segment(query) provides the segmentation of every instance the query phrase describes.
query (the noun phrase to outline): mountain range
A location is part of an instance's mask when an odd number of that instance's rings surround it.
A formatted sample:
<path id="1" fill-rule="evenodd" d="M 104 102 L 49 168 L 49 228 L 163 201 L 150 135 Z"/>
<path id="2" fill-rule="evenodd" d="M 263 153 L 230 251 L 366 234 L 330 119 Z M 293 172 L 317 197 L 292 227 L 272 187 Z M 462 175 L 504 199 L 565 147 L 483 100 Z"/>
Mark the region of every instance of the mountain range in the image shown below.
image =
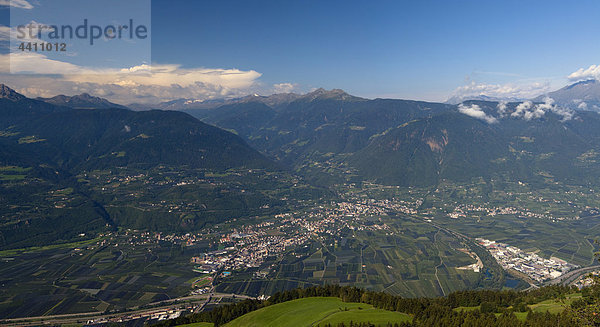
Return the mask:
<path id="1" fill-rule="evenodd" d="M 309 94 L 315 96 L 326 91 L 321 88 L 304 95 L 295 93 L 282 93 L 263 96 L 256 94 L 233 98 L 195 99 L 182 98 L 153 104 L 143 103 L 134 103 L 123 105 L 113 103 L 108 100 L 85 93 L 72 96 L 60 95 L 48 98 L 35 98 L 41 101 L 60 106 L 64 106 L 77 109 L 101 109 L 112 108 L 129 109 L 137 111 L 154 110 L 152 109 L 184 111 L 201 117 L 203 111 L 229 105 L 251 102 L 260 102 L 272 108 L 281 108 L 300 98 L 305 97 Z M 513 97 L 496 97 L 483 94 L 466 96 L 452 96 L 444 103 L 454 105 L 470 101 L 505 102 L 523 102 L 529 100 L 536 102 L 542 102 L 549 97 L 553 99 L 557 105 L 579 111 L 600 111 L 600 82 L 593 80 L 579 81 L 555 91 L 540 95 L 532 99 Z M 341 90 L 333 90 L 333 93 L 344 92 Z"/>
<path id="2" fill-rule="evenodd" d="M 43 100 L 29 99 L 2 85 L 0 90 L 4 90 L 0 99 L 0 108 L 4 117 L 12 117 L 8 122 L 5 118 L 0 121 L 0 127 L 10 129 L 14 135 L 0 139 L 7 146 L 18 146 L 20 152 L 26 153 L 33 149 L 32 156 L 69 168 L 83 166 L 111 167 L 115 165 L 148 164 L 171 164 L 222 169 L 247 165 L 256 167 L 273 166 L 271 162 L 249 147 L 238 137 L 228 132 L 203 123 L 182 112 L 157 110 L 138 112 L 116 107 L 102 99 L 86 96 L 65 97 L 61 96 Z M 35 149 L 13 141 L 25 135 L 30 135 L 44 142 L 33 142 Z M 107 154 L 125 151 L 129 154 L 116 162 L 107 159 Z M 84 99 L 102 108 L 102 110 L 80 110 Z M 55 101 L 55 105 L 48 104 Z"/>
<path id="3" fill-rule="evenodd" d="M 600 111 L 600 83 L 596 80 L 585 80 L 564 87 L 560 89 L 538 97 L 533 100 L 536 101 L 542 101 L 546 97 L 552 98 L 558 104 L 565 107 L 581 110 Z"/>
<path id="4" fill-rule="evenodd" d="M 4 105 L 4 127 L 16 124 L 21 129 L 46 141 L 36 145 L 40 154 L 49 153 L 46 159 L 76 167 L 163 163 L 218 168 L 234 166 L 238 155 L 241 163 L 260 162 L 259 166 L 273 164 L 258 153 L 314 181 L 320 180 L 327 184 L 349 175 L 358 180 L 371 179 L 382 183 L 404 185 L 434 185 L 444 179 L 463 180 L 479 176 L 508 173 L 513 176 L 533 178 L 543 171 L 566 178 L 583 175 L 595 168 L 576 159 L 584 153 L 600 151 L 597 131 L 598 116 L 592 112 L 560 109 L 560 104 L 570 97 L 587 94 L 586 103 L 593 105 L 593 93 L 600 83 L 586 80 L 549 94 L 557 103 L 539 103 L 545 98 L 541 97 L 532 102 L 467 101 L 457 105 L 394 99 L 366 99 L 350 95 L 338 89 L 328 91 L 321 88 L 303 95 L 290 93 L 267 96 L 254 95 L 232 100 L 203 102 L 205 107 L 179 111 L 168 110 L 134 111 L 123 109 L 106 109 L 114 105 L 106 100 L 87 95 L 41 99 L 28 99 L 3 85 L 1 101 L 11 105 Z M 105 154 L 127 152 L 128 156 L 113 158 Z M 558 148 L 553 145 L 565 143 L 570 147 Z M 99 110 L 75 110 L 95 106 Z M 190 151 L 195 146 L 204 149 L 198 152 Z M 193 120 L 185 112 L 206 123 Z M 69 142 L 63 140 L 65 133 L 69 134 Z M 223 142 L 232 142 L 231 146 L 223 147 Z M 185 136 L 195 135 L 204 137 L 190 138 Z M 18 117 L 28 117 L 19 122 Z"/>
<path id="5" fill-rule="evenodd" d="M 329 182 L 340 181 L 339 176 L 352 176 L 355 181 L 372 180 L 385 184 L 411 186 L 432 186 L 445 179 L 462 181 L 477 177 L 491 177 L 505 174 L 515 179 L 537 180 L 546 173 L 558 178 L 582 182 L 585 175 L 598 173 L 593 161 L 600 148 L 598 128 L 592 126 L 600 126 L 600 116 L 592 112 L 565 111 L 552 104 L 540 104 L 516 102 L 507 104 L 487 101 L 467 101 L 459 106 L 415 101 L 383 99 L 372 100 L 351 96 L 339 90 L 317 90 L 280 107 L 271 107 L 261 102 L 249 102 L 227 105 L 195 115 L 206 122 L 231 131 L 239 135 L 255 148 L 309 178 Z M 482 115 L 489 118 L 491 123 L 481 119 Z"/>
<path id="6" fill-rule="evenodd" d="M 482 94 L 474 96 L 453 96 L 448 99 L 445 103 L 457 105 L 466 101 L 482 101 L 499 102 L 503 101 L 508 102 L 520 102 L 528 100 L 524 98 L 510 97 L 497 97 L 489 96 Z"/>
<path id="7" fill-rule="evenodd" d="M 148 179 L 163 178 L 160 174 L 153 176 L 149 172 L 153 170 L 174 169 L 173 174 L 186 174 L 189 170 L 201 178 L 204 171 L 226 171 L 230 169 L 259 169 L 269 171 L 279 171 L 278 165 L 247 145 L 240 137 L 219 128 L 203 123 L 183 112 L 157 110 L 138 112 L 125 109 L 75 109 L 25 97 L 2 84 L 0 90 L 0 230 L 0 247 L 12 247 L 51 244 L 83 233 L 121 226 L 150 226 L 150 220 L 160 216 L 160 221 L 153 223 L 168 228 L 179 228 L 184 224 L 191 225 L 189 221 L 181 221 L 181 217 L 146 209 L 133 214 L 120 214 L 128 206 L 142 207 L 145 201 L 164 201 L 183 191 L 175 187 L 162 190 L 159 183 L 147 198 L 127 200 L 121 208 L 119 197 L 103 196 L 101 186 L 92 186 L 86 178 L 91 172 L 104 172 L 111 179 L 119 180 L 119 167 L 130 174 L 149 174 Z M 233 194 L 230 201 L 245 203 L 250 195 L 257 204 L 243 206 L 248 210 L 265 203 L 250 192 L 248 196 Z M 215 198 L 213 194 L 199 189 L 193 197 L 197 202 Z M 148 192 L 150 185 L 132 189 L 139 197 Z M 211 186 L 214 191 L 218 193 L 221 186 Z M 199 225 L 207 222 L 197 217 Z M 227 206 L 234 207 L 233 202 L 227 202 Z M 227 199 L 227 193 L 220 198 Z"/>
<path id="8" fill-rule="evenodd" d="M 229 210 L 236 208 L 236 214 L 248 214 L 262 208 L 286 204 L 279 190 L 293 190 L 301 178 L 312 185 L 301 186 L 305 193 L 322 196 L 320 189 L 343 183 L 374 182 L 387 185 L 429 187 L 434 188 L 444 181 L 467 182 L 475 179 L 520 181 L 533 184 L 554 181 L 582 185 L 596 185 L 600 175 L 600 114 L 592 111 L 577 111 L 561 108 L 556 103 L 467 101 L 457 105 L 407 100 L 359 98 L 340 90 L 319 89 L 304 95 L 289 94 L 266 97 L 250 96 L 209 109 L 137 111 L 119 108 L 107 108 L 106 102 L 92 98 L 98 109 L 75 105 L 74 97 L 57 101 L 30 99 L 3 85 L 0 89 L 0 206 L 4 221 L 0 228 L 0 246 L 22 246 L 68 238 L 82 231 L 110 226 L 148 227 L 170 230 L 192 228 L 227 217 Z M 186 187 L 187 182 L 176 182 L 182 186 L 165 189 L 151 181 L 163 179 L 164 168 L 179 176 L 202 176 L 206 172 L 223 172 L 240 169 L 249 173 L 224 174 L 224 179 L 218 183 L 208 180 L 201 186 Z M 142 174 L 155 189 L 137 186 L 126 191 L 139 197 L 126 200 L 109 196 L 102 191 L 114 181 L 132 178 L 119 175 L 126 170 L 133 174 Z M 162 209 L 141 209 L 156 201 L 177 201 L 182 195 L 200 206 L 191 217 L 183 218 Z M 62 209 L 63 203 L 48 202 L 47 193 L 70 189 L 72 207 Z M 95 184 L 87 179 L 99 173 L 107 175 L 107 184 Z M 216 194 L 223 199 L 214 211 L 205 205 L 214 202 Z M 263 176 L 283 174 L 271 183 Z M 570 89 L 589 88 L 591 83 L 582 83 Z M 254 175 L 253 170 L 264 171 L 263 175 Z M 30 208 L 36 202 L 37 210 Z"/>
<path id="9" fill-rule="evenodd" d="M 179 99 L 163 102 L 156 104 L 146 104 L 134 103 L 127 105 L 127 107 L 136 110 L 150 110 L 152 109 L 190 111 L 212 109 L 224 105 L 239 103 L 243 103 L 251 101 L 256 102 L 256 101 L 264 103 L 270 106 L 277 106 L 289 103 L 290 102 L 301 96 L 301 95 L 293 93 L 281 93 L 268 96 L 262 96 L 255 94 L 237 98 L 226 99 L 222 98 L 202 100 L 190 99 Z"/>
<path id="10" fill-rule="evenodd" d="M 105 99 L 98 97 L 92 96 L 87 93 L 81 93 L 83 94 L 72 96 L 59 95 L 49 98 L 43 98 L 39 97 L 35 99 L 41 101 L 59 106 L 64 106 L 76 109 L 103 109 L 112 108 L 127 109 L 127 107 L 117 104 L 111 102 Z"/>

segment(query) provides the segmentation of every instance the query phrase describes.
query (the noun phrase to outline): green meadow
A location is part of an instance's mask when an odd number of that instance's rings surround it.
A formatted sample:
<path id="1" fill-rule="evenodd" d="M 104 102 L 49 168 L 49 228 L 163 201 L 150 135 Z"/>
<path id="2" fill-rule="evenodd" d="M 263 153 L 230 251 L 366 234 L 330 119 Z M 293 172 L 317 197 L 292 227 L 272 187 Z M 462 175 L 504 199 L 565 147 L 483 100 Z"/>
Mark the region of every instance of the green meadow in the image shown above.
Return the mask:
<path id="1" fill-rule="evenodd" d="M 336 325 L 341 322 L 368 322 L 378 325 L 386 326 L 388 322 L 394 323 L 413 320 L 408 314 L 377 309 L 370 305 L 362 303 L 350 303 L 342 302 L 339 298 L 329 297 L 315 297 L 300 299 L 269 306 L 247 314 L 232 321 L 224 326 L 231 327 L 243 327 L 259 326 L 263 327 L 274 326 L 323 326 L 327 324 Z"/>

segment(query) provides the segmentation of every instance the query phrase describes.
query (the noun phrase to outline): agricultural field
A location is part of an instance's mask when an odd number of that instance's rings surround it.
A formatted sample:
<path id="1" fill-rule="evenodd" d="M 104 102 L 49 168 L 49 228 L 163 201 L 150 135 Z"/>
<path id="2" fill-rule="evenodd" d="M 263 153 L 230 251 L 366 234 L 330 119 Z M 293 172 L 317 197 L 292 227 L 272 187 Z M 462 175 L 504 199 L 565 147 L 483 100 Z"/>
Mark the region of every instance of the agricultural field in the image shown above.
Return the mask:
<path id="1" fill-rule="evenodd" d="M 28 168 L 16 166 L 0 166 L 0 180 L 6 181 L 17 180 L 21 180 L 25 179 L 27 172 L 31 170 L 31 167 L 26 167 Z"/>
<path id="2" fill-rule="evenodd" d="M 117 224 L 131 228 L 148 230 L 182 232 L 196 231 L 232 218 L 240 219 L 265 215 L 272 215 L 320 198 L 328 193 L 303 183 L 290 174 L 260 170 L 234 169 L 218 171 L 164 166 L 149 170 L 126 168 L 117 168 L 109 170 L 96 170 L 83 173 L 78 176 L 79 183 L 85 185 L 105 207 L 110 216 Z"/>
<path id="3" fill-rule="evenodd" d="M 409 315 L 397 312 L 392 312 L 373 308 L 371 305 L 360 303 L 349 303 L 343 302 L 338 298 L 320 298 L 305 298 L 282 303 L 263 308 L 247 314 L 232 321 L 224 326 L 230 327 L 245 326 L 243 327 L 258 326 L 262 327 L 275 326 L 322 326 L 328 323 L 335 325 L 339 322 L 348 322 L 351 320 L 355 322 L 370 322 L 378 326 L 386 326 L 388 322 L 394 323 L 398 322 L 411 321 L 412 319 Z"/>
<path id="4" fill-rule="evenodd" d="M 557 257 L 580 266 L 585 266 L 593 264 L 595 260 L 594 254 L 598 246 L 595 242 L 600 232 L 600 226 L 595 222 L 596 218 L 582 218 L 578 220 L 554 222 L 540 219 L 524 219 L 506 215 L 508 216 L 485 217 L 476 220 L 468 218 L 455 219 L 441 218 L 436 221 L 443 225 L 472 237 L 479 237 L 509 244 L 520 248 L 528 252 L 535 252 L 542 257 L 549 258 L 553 256 Z"/>
<path id="5" fill-rule="evenodd" d="M 4 318 L 88 312 L 105 312 L 144 305 L 151 303 L 187 295 L 199 274 L 192 271 L 193 265 L 189 263 L 190 257 L 204 250 L 201 245 L 185 247 L 168 242 L 135 238 L 131 236 L 123 235 L 116 237 L 107 237 L 86 241 L 61 245 L 17 250 L 8 250 L 0 252 L 0 272 L 2 289 L 0 287 L 0 315 Z"/>
<path id="6" fill-rule="evenodd" d="M 332 196 L 327 190 L 314 187 L 285 172 L 272 172 L 263 170 L 233 169 L 222 171 L 165 166 L 148 169 L 131 167 L 84 171 L 77 175 L 61 174 L 46 167 L 0 166 L 0 250 L 63 243 L 77 240 L 79 234 L 85 233 L 89 235 L 110 231 L 117 227 L 166 232 L 196 232 L 206 227 L 232 219 L 247 219 L 259 216 L 273 215 L 296 207 L 313 206 L 315 201 Z"/>
<path id="7" fill-rule="evenodd" d="M 143 222 L 157 228 L 174 228 L 173 234 L 181 236 L 191 231 L 212 237 L 191 246 L 163 240 L 142 241 L 120 230 L 117 234 L 106 232 L 65 238 L 63 243 L 44 246 L 26 246 L 0 251 L 0 315 L 9 317 L 120 310 L 190 294 L 191 289 L 215 286 L 215 292 L 253 296 L 270 295 L 281 290 L 327 284 L 350 285 L 407 297 L 443 296 L 458 290 L 484 288 L 527 288 L 525 282 L 509 278 L 487 251 L 472 240 L 479 237 L 506 243 L 547 258 L 555 256 L 580 266 L 594 263 L 595 239 L 600 232 L 594 213 L 595 194 L 576 188 L 559 189 L 566 192 L 563 199 L 550 187 L 532 195 L 528 185 L 510 184 L 510 192 L 504 195 L 492 190 L 497 187 L 479 180 L 469 184 L 441 184 L 437 189 L 392 187 L 366 183 L 345 185 L 337 190 L 341 199 L 319 198 L 321 190 L 306 187 L 300 183 L 293 189 L 272 191 L 274 185 L 281 185 L 281 179 L 292 177 L 273 174 L 262 178 L 262 172 L 227 171 L 218 173 L 208 172 L 176 171 L 164 166 L 145 175 L 135 170 L 94 171 L 78 176 L 79 182 L 109 205 L 105 206 L 111 217 L 121 224 L 142 227 Z M 232 254 L 243 249 L 226 238 L 237 230 L 241 235 L 262 230 L 264 237 L 300 237 L 303 241 L 276 250 L 270 249 L 265 259 L 256 266 L 237 268 L 226 275 L 218 271 L 204 276 L 189 259 L 211 251 L 229 248 Z M 35 195 L 36 199 L 51 200 L 54 207 L 76 203 L 83 196 L 76 188 L 48 186 L 46 193 Z M 520 205 L 518 214 L 489 214 L 498 205 L 502 195 L 513 200 L 512 205 Z M 2 168 L 2 174 L 26 175 L 25 181 L 31 179 L 32 171 L 23 167 L 7 166 Z M 319 230 L 306 230 L 314 221 L 331 219 L 331 224 Z M 558 211 L 565 213 L 570 210 L 579 216 L 571 219 L 556 219 Z M 2 185 L 8 189 L 22 188 L 21 181 L 4 181 Z M 282 223 L 280 212 L 287 212 L 296 225 Z M 249 208 L 245 216 L 232 216 L 237 206 Z M 219 199 L 207 207 L 204 200 L 215 196 Z M 376 213 L 356 214 L 365 208 L 376 209 Z M 523 212 L 555 216 L 525 216 Z M 547 213 L 539 203 L 550 203 Z M 460 209 L 465 215 L 449 217 Z M 163 200 L 158 202 L 153 200 L 158 193 Z M 335 211 L 334 208 L 346 208 L 349 212 Z M 471 267 L 480 261 L 478 269 Z"/>
<path id="8" fill-rule="evenodd" d="M 392 294 L 413 297 L 444 295 L 457 290 L 475 288 L 486 283 L 486 278 L 496 277 L 499 282 L 503 279 L 503 271 L 492 261 L 487 261 L 486 273 L 481 274 L 472 270 L 456 268 L 472 265 L 477 261 L 467 254 L 467 250 L 472 244 L 425 223 L 407 219 L 400 221 L 395 217 L 385 219 L 387 230 L 348 230 L 343 232 L 341 237 L 332 237 L 316 240 L 309 246 L 296 249 L 287 255 L 265 263 L 265 268 L 274 265 L 273 270 L 264 278 L 254 278 L 250 270 L 245 273 L 239 273 L 220 281 L 216 290 L 226 293 L 238 293 L 256 296 L 263 294 L 271 294 L 278 290 L 326 284 L 352 285 L 376 291 L 384 291 Z"/>
<path id="9" fill-rule="evenodd" d="M 600 210 L 600 193 L 593 187 L 569 185 L 546 178 L 536 183 L 525 183 L 498 177 L 487 180 L 475 179 L 468 183 L 459 183 L 444 181 L 434 188 L 396 187 L 364 183 L 360 186 L 340 188 L 347 198 L 358 200 L 372 199 L 388 201 L 414 210 L 408 216 L 429 220 L 444 227 L 472 238 L 480 237 L 513 245 L 527 251 L 536 252 L 541 256 L 547 258 L 554 256 L 581 266 L 593 264 L 595 259 L 593 253 L 599 248 L 595 242 L 600 232 L 600 225 L 597 221 Z"/>

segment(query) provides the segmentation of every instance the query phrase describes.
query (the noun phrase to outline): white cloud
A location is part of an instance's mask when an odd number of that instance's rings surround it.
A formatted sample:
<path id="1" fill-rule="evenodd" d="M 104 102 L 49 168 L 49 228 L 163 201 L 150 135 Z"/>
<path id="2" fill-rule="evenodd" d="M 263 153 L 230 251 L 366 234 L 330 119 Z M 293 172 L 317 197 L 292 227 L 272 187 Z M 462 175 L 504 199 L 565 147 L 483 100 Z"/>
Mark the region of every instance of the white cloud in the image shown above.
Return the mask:
<path id="1" fill-rule="evenodd" d="M 19 73 L 42 74 L 53 74 L 57 72 L 61 72 L 64 74 L 76 74 L 85 72 L 82 67 L 69 63 L 50 59 L 41 53 L 31 52 L 16 52 L 16 53 L 0 55 L 0 60 L 10 63 L 10 70 L 5 73 Z"/>
<path id="2" fill-rule="evenodd" d="M 253 70 L 243 71 L 236 69 L 181 68 L 180 65 L 171 65 L 167 64 L 150 66 L 145 64 L 122 69 L 102 69 L 80 66 L 65 62 L 51 59 L 42 54 L 25 52 L 11 54 L 9 58 L 2 58 L 10 55 L 1 55 L 0 59 L 10 60 L 11 73 L 48 74 L 55 74 L 60 71 L 64 79 L 80 83 L 92 81 L 103 84 L 135 83 L 141 85 L 171 86 L 176 85 L 183 87 L 193 86 L 199 83 L 216 84 L 229 88 L 241 88 L 250 86 L 261 74 Z"/>
<path id="3" fill-rule="evenodd" d="M 11 28 L 7 26 L 4 26 L 0 25 L 0 41 L 8 41 L 10 40 Z"/>
<path id="4" fill-rule="evenodd" d="M 17 37 L 19 36 L 16 28 L 3 25 L 0 25 L 0 41 L 4 41 L 21 42 L 25 41 L 36 42 L 45 42 L 37 38 L 38 32 L 37 27 L 32 30 L 31 36 L 29 32 L 24 33 L 23 37 Z M 45 26 L 47 28 L 41 29 L 41 33 L 44 34 L 50 33 L 53 29 L 51 28 L 49 24 L 44 24 L 33 20 L 28 23 L 34 26 Z"/>
<path id="5" fill-rule="evenodd" d="M 505 101 L 500 101 L 497 105 L 497 110 L 500 117 L 501 118 L 505 116 L 507 108 L 507 102 Z"/>
<path id="6" fill-rule="evenodd" d="M 542 117 L 548 112 L 552 112 L 562 117 L 563 122 L 564 121 L 572 119 L 574 112 L 567 108 L 563 108 L 556 105 L 554 100 L 550 97 L 546 97 L 543 103 L 535 105 L 530 101 L 526 101 L 518 105 L 515 110 L 511 115 L 511 117 L 518 118 L 522 118 L 528 121 L 533 119 L 537 119 Z"/>
<path id="7" fill-rule="evenodd" d="M 549 82 L 512 83 L 504 84 L 494 84 L 476 83 L 474 81 L 466 85 L 459 87 L 453 92 L 451 97 L 460 100 L 456 102 L 461 102 L 460 99 L 465 99 L 483 96 L 502 99 L 525 99 L 532 98 L 541 94 L 547 93 L 551 87 Z"/>
<path id="8" fill-rule="evenodd" d="M 142 65 L 120 69 L 102 69 L 81 66 L 48 58 L 40 53 L 21 53 L 10 55 L 11 75 L 5 66 L 0 76 L 5 83 L 28 96 L 44 96 L 60 94 L 72 95 L 85 92 L 105 96 L 115 102 L 126 104 L 134 102 L 153 103 L 181 98 L 208 99 L 214 98 L 235 97 L 255 92 L 259 86 L 258 79 L 261 74 L 253 70 L 197 68 L 182 68 L 181 66 L 168 64 Z M 8 55 L 0 55 L 0 61 L 8 62 Z M 56 75 L 57 70 L 63 73 Z M 14 74 L 19 71 L 24 74 Z"/>
<path id="9" fill-rule="evenodd" d="M 468 116 L 483 120 L 490 124 L 492 123 L 496 123 L 498 120 L 494 117 L 486 114 L 479 106 L 475 104 L 471 104 L 470 106 L 465 106 L 465 105 L 461 103 L 458 107 L 459 112 L 464 114 Z"/>
<path id="10" fill-rule="evenodd" d="M 294 91 L 298 86 L 298 84 L 290 83 L 280 83 L 278 84 L 274 84 L 273 87 L 275 93 L 290 93 Z"/>
<path id="11" fill-rule="evenodd" d="M 585 69 L 581 68 L 574 72 L 570 74 L 567 78 L 572 81 L 575 81 L 591 79 L 599 79 L 600 75 L 600 65 L 592 65 Z"/>
<path id="12" fill-rule="evenodd" d="M 0 6 L 6 6 L 18 8 L 23 9 L 32 9 L 34 8 L 28 1 L 24 0 L 0 0 Z"/>
<path id="13" fill-rule="evenodd" d="M 528 121 L 533 119 L 540 118 L 545 114 L 545 111 L 540 108 L 536 106 L 530 101 L 525 101 L 517 106 L 515 111 L 510 116 L 517 118 L 521 117 Z"/>
<path id="14" fill-rule="evenodd" d="M 515 111 L 510 115 L 513 117 L 517 117 L 521 116 L 530 109 L 533 105 L 534 104 L 530 101 L 526 101 L 522 103 L 521 103 L 517 106 Z"/>

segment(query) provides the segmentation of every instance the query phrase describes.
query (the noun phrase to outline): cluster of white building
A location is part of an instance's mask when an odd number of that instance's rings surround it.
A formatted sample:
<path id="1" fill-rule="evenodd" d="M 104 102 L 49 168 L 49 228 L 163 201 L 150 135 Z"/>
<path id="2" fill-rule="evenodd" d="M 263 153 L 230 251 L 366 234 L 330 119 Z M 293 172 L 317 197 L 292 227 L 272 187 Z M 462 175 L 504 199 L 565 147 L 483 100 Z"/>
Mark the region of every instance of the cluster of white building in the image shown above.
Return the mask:
<path id="1" fill-rule="evenodd" d="M 596 277 L 600 276 L 600 270 L 595 270 L 597 271 L 594 271 L 589 274 L 585 274 L 581 276 L 572 283 L 571 285 L 577 286 L 579 290 L 585 287 L 589 287 L 596 284 L 596 279 L 591 276 L 592 275 Z"/>
<path id="2" fill-rule="evenodd" d="M 184 311 L 189 311 L 194 309 L 197 307 L 194 305 L 186 305 L 188 306 L 177 308 L 160 309 L 145 311 L 146 312 L 133 313 L 129 315 L 119 316 L 104 318 L 91 319 L 87 321 L 87 325 L 102 325 L 112 323 L 121 323 L 133 320 L 156 320 L 160 321 L 165 320 L 178 318 L 182 313 Z"/>
<path id="3" fill-rule="evenodd" d="M 477 238 L 478 243 L 486 248 L 504 269 L 512 269 L 526 275 L 536 282 L 542 282 L 559 277 L 577 266 L 555 257 L 548 259 L 543 258 L 532 252 L 526 252 L 516 247 L 501 243 L 481 238 Z"/>
<path id="4" fill-rule="evenodd" d="M 488 216 L 505 215 L 514 215 L 529 218 L 545 219 L 556 220 L 564 220 L 569 218 L 567 217 L 556 217 L 544 214 L 536 213 L 527 210 L 523 210 L 512 207 L 488 207 L 484 205 L 478 205 L 463 204 L 456 206 L 452 212 L 448 214 L 449 217 L 454 219 L 467 217 L 471 213 L 475 212 L 482 213 Z"/>
<path id="5" fill-rule="evenodd" d="M 389 229 L 387 225 L 378 221 L 374 221 L 367 224 L 362 221 L 364 217 L 385 215 L 386 210 L 377 205 L 362 203 L 339 202 L 329 206 L 319 206 L 308 212 L 285 213 L 276 215 L 276 220 L 238 227 L 225 234 L 220 235 L 218 241 L 224 248 L 223 250 L 209 252 L 197 257 L 191 258 L 191 262 L 197 264 L 195 270 L 202 273 L 211 273 L 221 270 L 231 271 L 253 267 L 261 267 L 267 257 L 278 255 L 298 246 L 304 245 L 312 239 L 319 239 L 319 234 L 325 234 L 336 235 L 344 229 L 367 229 L 371 230 Z"/>

